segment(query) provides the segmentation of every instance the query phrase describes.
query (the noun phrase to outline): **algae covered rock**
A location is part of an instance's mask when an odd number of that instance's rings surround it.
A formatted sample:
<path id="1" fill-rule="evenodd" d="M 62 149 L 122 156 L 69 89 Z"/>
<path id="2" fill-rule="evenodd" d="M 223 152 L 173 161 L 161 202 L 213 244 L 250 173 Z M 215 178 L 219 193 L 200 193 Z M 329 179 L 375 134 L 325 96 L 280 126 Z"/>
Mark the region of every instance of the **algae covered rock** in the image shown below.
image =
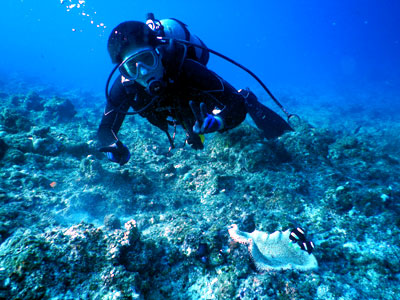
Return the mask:
<path id="1" fill-rule="evenodd" d="M 318 164 L 321 162 L 326 162 L 329 151 L 329 146 L 335 141 L 334 134 L 327 129 L 315 128 L 304 121 L 301 121 L 300 125 L 297 126 L 296 131 L 284 135 L 279 139 L 286 150 L 296 162 L 302 164 L 306 163 L 313 164 Z"/>
<path id="2" fill-rule="evenodd" d="M 8 148 L 8 146 L 3 139 L 0 138 L 0 161 L 3 158 Z"/>
<path id="3" fill-rule="evenodd" d="M 86 181 L 93 182 L 97 182 L 102 179 L 103 176 L 105 172 L 100 162 L 93 157 L 91 156 L 85 158 L 80 162 L 79 169 L 81 175 Z"/>
<path id="4" fill-rule="evenodd" d="M 33 202 L 29 199 L 16 197 L 11 194 L 6 193 L 6 191 L 0 189 L 0 243 L 4 242 L 4 241 L 21 227 L 25 227 L 27 223 L 28 224 L 37 223 L 40 219 L 39 215 L 35 211 L 35 206 Z M 32 212 L 28 214 L 27 210 L 32 210 Z"/>
<path id="5" fill-rule="evenodd" d="M 116 229 L 120 229 L 121 225 L 120 219 L 114 214 L 109 214 L 104 217 L 104 224 L 106 228 L 111 230 Z"/>
<path id="6" fill-rule="evenodd" d="M 55 156 L 59 154 L 64 150 L 64 146 L 62 142 L 52 136 L 53 134 L 49 126 L 32 126 L 32 127 L 28 134 L 24 135 L 21 139 L 18 135 L 14 135 L 14 138 L 9 138 L 13 146 L 25 152 L 31 152 L 42 155 L 47 156 Z"/>
<path id="7" fill-rule="evenodd" d="M 11 149 L 9 149 L 5 154 L 3 158 L 3 162 L 7 163 L 7 162 L 19 165 L 24 163 L 25 161 L 25 156 L 23 152 L 17 149 L 13 148 Z"/>
<path id="8" fill-rule="evenodd" d="M 146 265 L 151 255 L 142 248 L 142 243 L 138 242 L 139 234 L 135 226 L 128 222 L 125 230 L 119 230 L 110 235 L 96 227 L 82 223 L 66 228 L 57 228 L 44 232 L 38 232 L 27 230 L 19 230 L 0 246 L 0 258 L 2 262 L 1 268 L 0 279 L 5 276 L 9 278 L 5 285 L 9 299 L 30 299 L 59 297 L 66 298 L 75 298 L 84 297 L 88 299 L 102 298 L 112 294 L 114 299 L 131 299 L 140 296 L 137 292 L 141 286 L 140 274 L 124 269 L 123 264 L 128 257 L 133 260 L 128 263 L 133 266 L 143 264 L 143 268 L 148 269 Z M 145 261 L 140 260 L 148 257 Z M 137 245 L 137 250 L 133 247 Z"/>
<path id="9" fill-rule="evenodd" d="M 27 110 L 32 111 L 41 111 L 44 109 L 44 105 L 45 101 L 36 91 L 31 91 L 26 95 L 25 102 L 25 106 Z"/>
<path id="10" fill-rule="evenodd" d="M 99 271 L 101 266 L 101 261 L 95 261 L 96 253 L 104 253 L 105 246 L 101 244 L 101 240 L 95 245 L 93 240 L 95 232 L 71 228 L 60 234 L 56 231 L 52 231 L 41 234 L 28 231 L 20 232 L 15 233 L 13 237 L 6 241 L 0 248 L 0 255 L 11 282 L 11 288 L 17 291 L 14 297 L 25 298 L 32 298 L 56 296 L 51 294 L 56 289 L 62 293 L 66 293 L 70 286 L 77 287 L 92 276 L 92 271 Z"/>
<path id="11" fill-rule="evenodd" d="M 299 120 L 294 132 L 288 132 L 276 139 L 266 140 L 258 130 L 244 123 L 228 132 L 206 134 L 205 149 L 197 152 L 187 146 L 181 148 L 185 135 L 184 129 L 177 129 L 176 148 L 167 154 L 168 144 L 165 134 L 141 118 L 126 119 L 119 135 L 133 153 L 129 164 L 122 166 L 110 162 L 95 147 L 96 133 L 104 105 L 99 99 L 71 90 L 56 94 L 48 88 L 36 87 L 27 92 L 0 91 L 0 170 L 0 299 L 236 299 L 398 299 L 400 274 L 399 266 L 400 190 L 398 180 L 400 172 L 398 122 L 380 121 L 367 128 L 365 119 L 353 119 L 358 128 L 352 130 L 350 122 L 323 111 L 337 106 L 330 98 L 331 106 L 320 106 L 317 115 L 310 105 L 300 105 L 309 109 L 310 122 L 321 122 L 322 126 L 331 125 L 328 130 Z M 317 271 L 279 270 L 289 265 L 278 265 L 260 256 L 268 250 L 252 247 L 251 254 L 256 263 L 252 263 L 248 248 L 229 238 L 226 224 L 238 223 L 247 242 L 257 227 L 266 232 L 301 226 L 309 229 L 316 243 Z M 251 240 L 269 245 L 273 240 L 283 249 L 297 244 L 288 244 L 288 238 L 255 238 Z M 281 260 L 288 261 L 287 256 L 280 255 Z M 95 226 L 80 221 L 86 220 Z"/>
<path id="12" fill-rule="evenodd" d="M 63 98 L 56 96 L 47 101 L 44 105 L 44 114 L 45 120 L 55 122 L 66 122 L 72 119 L 75 115 L 77 113 L 73 104 L 69 99 Z"/>
<path id="13" fill-rule="evenodd" d="M 334 161 L 339 161 L 348 158 L 354 158 L 358 157 L 361 158 L 364 152 L 368 151 L 368 150 L 365 144 L 354 136 L 344 136 L 339 138 L 333 143 L 329 147 L 329 153 L 328 157 Z"/>
<path id="14" fill-rule="evenodd" d="M 89 143 L 85 142 L 70 142 L 65 144 L 65 151 L 75 157 L 79 158 L 87 156 L 90 154 L 97 154 L 97 149 L 95 149 L 91 148 Z"/>
<path id="15" fill-rule="evenodd" d="M 125 183 L 129 184 L 131 192 L 134 194 L 141 194 L 146 195 L 152 193 L 153 184 L 151 176 L 149 175 L 147 171 L 141 168 L 135 166 L 128 169 L 123 169 L 118 173 L 118 177 L 116 177 L 116 180 L 125 182 Z"/>
<path id="16" fill-rule="evenodd" d="M 32 138 L 32 142 L 33 152 L 47 156 L 55 156 L 59 154 L 63 149 L 64 148 L 63 144 L 53 138 L 49 136 L 45 137 L 47 138 L 38 138 L 36 137 Z"/>
<path id="17" fill-rule="evenodd" d="M 4 108 L 0 110 L 0 125 L 3 125 L 3 127 L 7 132 L 11 133 L 28 132 L 30 129 L 32 125 L 31 121 L 26 117 L 21 114 L 21 113 L 11 109 L 7 108 Z"/>

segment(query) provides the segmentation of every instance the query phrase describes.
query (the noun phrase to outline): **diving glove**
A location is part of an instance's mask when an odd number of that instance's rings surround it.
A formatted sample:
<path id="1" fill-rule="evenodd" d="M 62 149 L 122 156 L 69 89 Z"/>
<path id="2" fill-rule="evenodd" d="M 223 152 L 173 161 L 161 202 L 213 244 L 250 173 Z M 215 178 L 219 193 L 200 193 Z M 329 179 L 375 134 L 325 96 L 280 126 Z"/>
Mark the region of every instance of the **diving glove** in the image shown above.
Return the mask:
<path id="1" fill-rule="evenodd" d="M 200 113 L 198 113 L 192 101 L 191 100 L 189 104 L 196 119 L 195 125 L 193 127 L 193 132 L 197 134 L 209 133 L 214 132 L 220 130 L 224 127 L 224 123 L 221 117 L 218 116 L 213 114 L 209 114 L 206 107 L 205 103 L 200 103 Z"/>
<path id="2" fill-rule="evenodd" d="M 122 166 L 128 162 L 131 156 L 130 153 L 128 149 L 123 143 L 118 140 L 116 143 L 112 144 L 109 146 L 100 148 L 99 151 L 101 152 L 105 152 L 106 155 L 109 160 L 113 162 L 118 163 Z"/>

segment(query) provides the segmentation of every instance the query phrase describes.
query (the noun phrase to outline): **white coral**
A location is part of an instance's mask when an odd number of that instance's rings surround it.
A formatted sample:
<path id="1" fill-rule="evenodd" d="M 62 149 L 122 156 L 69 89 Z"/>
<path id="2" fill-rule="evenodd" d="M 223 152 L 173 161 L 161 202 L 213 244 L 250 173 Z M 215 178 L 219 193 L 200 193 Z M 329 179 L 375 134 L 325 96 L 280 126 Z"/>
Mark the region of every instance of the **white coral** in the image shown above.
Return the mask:
<path id="1" fill-rule="evenodd" d="M 316 269 L 318 265 L 317 261 L 314 255 L 302 250 L 298 244 L 291 242 L 290 237 L 290 229 L 283 232 L 277 231 L 271 234 L 270 234 L 256 230 L 250 233 L 240 231 L 237 225 L 233 223 L 228 230 L 231 238 L 237 242 L 248 245 L 248 250 L 258 271 L 282 270 L 294 268 L 303 271 Z"/>

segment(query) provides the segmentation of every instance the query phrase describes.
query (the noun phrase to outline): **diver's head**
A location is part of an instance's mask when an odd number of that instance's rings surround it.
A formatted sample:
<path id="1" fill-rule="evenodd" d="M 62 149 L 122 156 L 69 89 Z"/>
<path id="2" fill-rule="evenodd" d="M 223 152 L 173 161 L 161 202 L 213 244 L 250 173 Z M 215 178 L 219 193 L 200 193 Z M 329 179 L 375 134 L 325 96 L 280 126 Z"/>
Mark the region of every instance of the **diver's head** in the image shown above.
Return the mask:
<path id="1" fill-rule="evenodd" d="M 124 83 L 129 84 L 129 82 L 135 81 L 146 88 L 147 92 L 152 95 L 156 95 L 160 93 L 163 87 L 164 68 L 161 61 L 161 52 L 156 48 L 147 48 L 136 49 L 125 56 L 123 61 L 118 68 L 123 77 Z"/>
<path id="2" fill-rule="evenodd" d="M 126 84 L 136 82 L 146 88 L 147 92 L 153 95 L 159 94 L 162 90 L 163 84 L 162 78 L 164 74 L 164 69 L 161 60 L 161 54 L 157 47 L 159 44 L 156 34 L 144 23 L 135 21 L 129 21 L 119 24 L 112 32 L 108 41 L 108 50 L 113 63 L 119 64 L 119 70 L 123 78 L 123 83 Z"/>

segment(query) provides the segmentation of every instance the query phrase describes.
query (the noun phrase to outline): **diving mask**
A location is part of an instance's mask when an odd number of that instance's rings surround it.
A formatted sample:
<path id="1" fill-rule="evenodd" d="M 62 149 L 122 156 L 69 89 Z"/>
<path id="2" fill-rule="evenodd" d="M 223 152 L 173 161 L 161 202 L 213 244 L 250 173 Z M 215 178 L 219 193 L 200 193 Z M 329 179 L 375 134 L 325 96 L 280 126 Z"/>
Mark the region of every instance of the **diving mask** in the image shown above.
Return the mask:
<path id="1" fill-rule="evenodd" d="M 135 81 L 147 89 L 150 94 L 156 94 L 160 93 L 162 86 L 162 78 L 164 73 L 164 69 L 161 62 L 160 54 L 158 49 L 143 49 L 127 57 L 120 65 L 119 70 L 121 74 L 125 79 L 125 81 Z"/>

